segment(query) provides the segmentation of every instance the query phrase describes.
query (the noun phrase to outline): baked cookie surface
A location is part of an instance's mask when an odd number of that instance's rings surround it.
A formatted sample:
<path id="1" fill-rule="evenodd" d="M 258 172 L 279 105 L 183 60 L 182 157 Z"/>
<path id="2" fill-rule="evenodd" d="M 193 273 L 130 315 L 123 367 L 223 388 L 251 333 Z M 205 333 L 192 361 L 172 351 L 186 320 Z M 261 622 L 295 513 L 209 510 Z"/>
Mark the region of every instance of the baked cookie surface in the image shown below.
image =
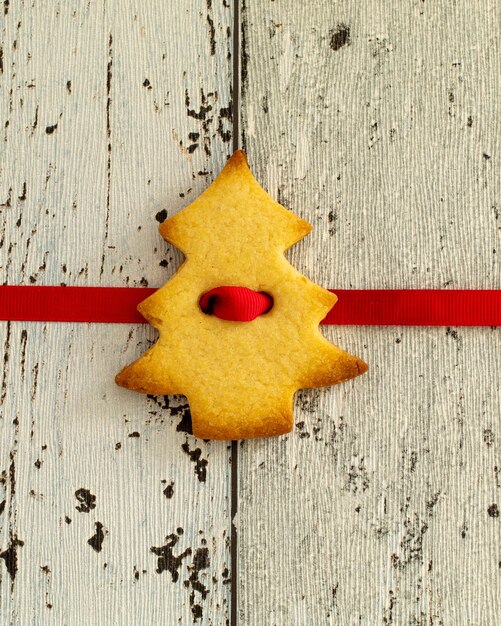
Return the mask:
<path id="1" fill-rule="evenodd" d="M 298 389 L 332 385 L 352 378 L 366 371 L 366 364 L 325 339 L 317 326 L 337 300 L 335 295 L 311 282 L 287 262 L 283 252 L 311 231 L 311 226 L 275 201 L 254 179 L 242 150 L 233 154 L 215 181 L 194 202 L 160 225 L 161 236 L 185 252 L 186 259 L 171 280 L 138 305 L 139 312 L 159 331 L 159 338 L 152 348 L 116 376 L 116 383 L 131 390 L 154 395 L 182 394 L 186 396 L 190 405 L 194 435 L 206 439 L 237 439 L 278 435 L 289 432 L 293 425 L 293 396 Z M 198 304 L 202 294 L 220 285 L 245 287 L 272 295 L 273 305 L 270 311 L 249 322 L 228 321 L 203 312 Z"/>

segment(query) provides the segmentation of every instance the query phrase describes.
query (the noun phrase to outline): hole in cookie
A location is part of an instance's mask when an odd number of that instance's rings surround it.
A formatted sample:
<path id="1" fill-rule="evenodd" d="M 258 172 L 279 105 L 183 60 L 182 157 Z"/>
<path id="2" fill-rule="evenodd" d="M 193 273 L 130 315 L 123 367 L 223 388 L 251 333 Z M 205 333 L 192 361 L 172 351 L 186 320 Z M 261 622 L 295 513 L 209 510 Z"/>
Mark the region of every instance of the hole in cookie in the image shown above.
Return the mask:
<path id="1" fill-rule="evenodd" d="M 266 297 L 268 301 L 268 306 L 262 313 L 263 315 L 269 312 L 270 312 L 273 307 L 274 303 L 273 296 L 270 294 L 266 292 L 262 291 L 258 292 L 258 293 Z"/>
<path id="2" fill-rule="evenodd" d="M 224 320 L 231 321 L 251 321 L 257 317 L 269 312 L 273 307 L 273 297 L 269 294 L 265 292 L 258 292 L 246 287 L 234 286 L 221 286 L 210 290 L 202 295 L 199 301 L 199 305 L 201 309 L 205 314 L 212 315 Z"/>

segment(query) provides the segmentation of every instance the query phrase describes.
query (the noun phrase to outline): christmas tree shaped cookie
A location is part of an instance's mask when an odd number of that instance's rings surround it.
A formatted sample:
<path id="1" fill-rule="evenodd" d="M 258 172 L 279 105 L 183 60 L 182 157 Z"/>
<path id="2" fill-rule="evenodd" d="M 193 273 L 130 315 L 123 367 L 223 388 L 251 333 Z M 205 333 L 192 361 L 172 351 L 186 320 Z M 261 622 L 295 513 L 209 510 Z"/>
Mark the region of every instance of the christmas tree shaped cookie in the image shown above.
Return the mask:
<path id="1" fill-rule="evenodd" d="M 310 232 L 311 226 L 275 201 L 254 179 L 243 152 L 236 151 L 215 181 L 191 204 L 160 225 L 162 237 L 185 252 L 186 259 L 171 280 L 139 305 L 138 310 L 159 332 L 159 338 L 152 348 L 118 374 L 115 380 L 119 385 L 139 392 L 156 395 L 179 394 L 187 396 L 190 405 L 194 435 L 208 439 L 236 439 L 277 435 L 290 431 L 293 424 L 293 396 L 298 389 L 332 385 L 352 378 L 368 370 L 365 363 L 327 341 L 319 331 L 318 325 L 337 300 L 336 296 L 311 282 L 287 262 L 283 252 Z M 220 286 L 239 286 L 268 295 L 271 308 L 251 321 L 230 321 L 204 312 L 200 305 L 201 296 Z"/>

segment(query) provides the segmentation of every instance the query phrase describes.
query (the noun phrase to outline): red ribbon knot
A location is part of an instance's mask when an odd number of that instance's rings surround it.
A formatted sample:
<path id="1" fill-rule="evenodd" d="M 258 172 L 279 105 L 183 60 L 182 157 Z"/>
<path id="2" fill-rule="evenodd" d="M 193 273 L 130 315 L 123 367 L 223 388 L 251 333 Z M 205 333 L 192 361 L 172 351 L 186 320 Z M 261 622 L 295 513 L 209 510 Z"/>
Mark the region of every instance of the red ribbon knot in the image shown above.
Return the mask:
<path id="1" fill-rule="evenodd" d="M 258 292 L 246 287 L 236 286 L 219 286 L 204 293 L 199 300 L 200 307 L 204 313 L 213 315 L 223 320 L 248 322 L 269 311 L 273 305 L 273 300 L 271 296 L 263 292 Z"/>

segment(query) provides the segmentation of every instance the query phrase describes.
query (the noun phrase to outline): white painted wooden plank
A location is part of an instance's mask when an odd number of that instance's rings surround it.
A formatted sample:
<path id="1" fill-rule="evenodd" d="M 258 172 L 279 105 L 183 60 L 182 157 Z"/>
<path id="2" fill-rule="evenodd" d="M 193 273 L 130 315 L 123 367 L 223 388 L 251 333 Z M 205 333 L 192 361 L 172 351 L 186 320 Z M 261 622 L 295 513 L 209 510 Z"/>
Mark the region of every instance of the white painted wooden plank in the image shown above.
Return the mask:
<path id="1" fill-rule="evenodd" d="M 6 501 L 0 519 L 0 601 L 4 624 L 225 624 L 229 614 L 229 446 L 198 441 L 183 431 L 183 399 L 151 399 L 118 389 L 112 380 L 117 370 L 140 354 L 155 337 L 152 328 L 142 326 L 69 324 L 11 323 L 0 326 L 4 358 L 1 374 L 0 502 Z M 159 237 L 155 215 L 176 212 L 205 187 L 230 152 L 231 12 L 226 3 L 102 2 L 5 3 L 2 27 L 2 90 L 8 97 L 0 99 L 0 118 L 4 136 L 0 175 L 1 281 L 12 284 L 161 285 L 174 270 L 181 257 Z"/>
<path id="2" fill-rule="evenodd" d="M 296 429 L 290 436 L 242 444 L 239 457 L 239 619 L 242 624 L 292 625 L 459 624 L 486 626 L 497 622 L 501 609 L 501 446 L 499 382 L 501 375 L 500 329 L 330 327 L 324 331 L 330 339 L 370 363 L 368 375 L 334 389 L 301 392 L 296 403 Z M 501 107 L 497 93 L 501 64 L 499 42 L 500 7 L 493 0 L 425 3 L 330 1 L 312 3 L 246 1 L 243 13 L 242 88 L 242 137 L 256 176 L 274 196 L 315 225 L 314 233 L 291 251 L 291 262 L 323 286 L 343 288 L 500 288 L 499 162 Z"/>

